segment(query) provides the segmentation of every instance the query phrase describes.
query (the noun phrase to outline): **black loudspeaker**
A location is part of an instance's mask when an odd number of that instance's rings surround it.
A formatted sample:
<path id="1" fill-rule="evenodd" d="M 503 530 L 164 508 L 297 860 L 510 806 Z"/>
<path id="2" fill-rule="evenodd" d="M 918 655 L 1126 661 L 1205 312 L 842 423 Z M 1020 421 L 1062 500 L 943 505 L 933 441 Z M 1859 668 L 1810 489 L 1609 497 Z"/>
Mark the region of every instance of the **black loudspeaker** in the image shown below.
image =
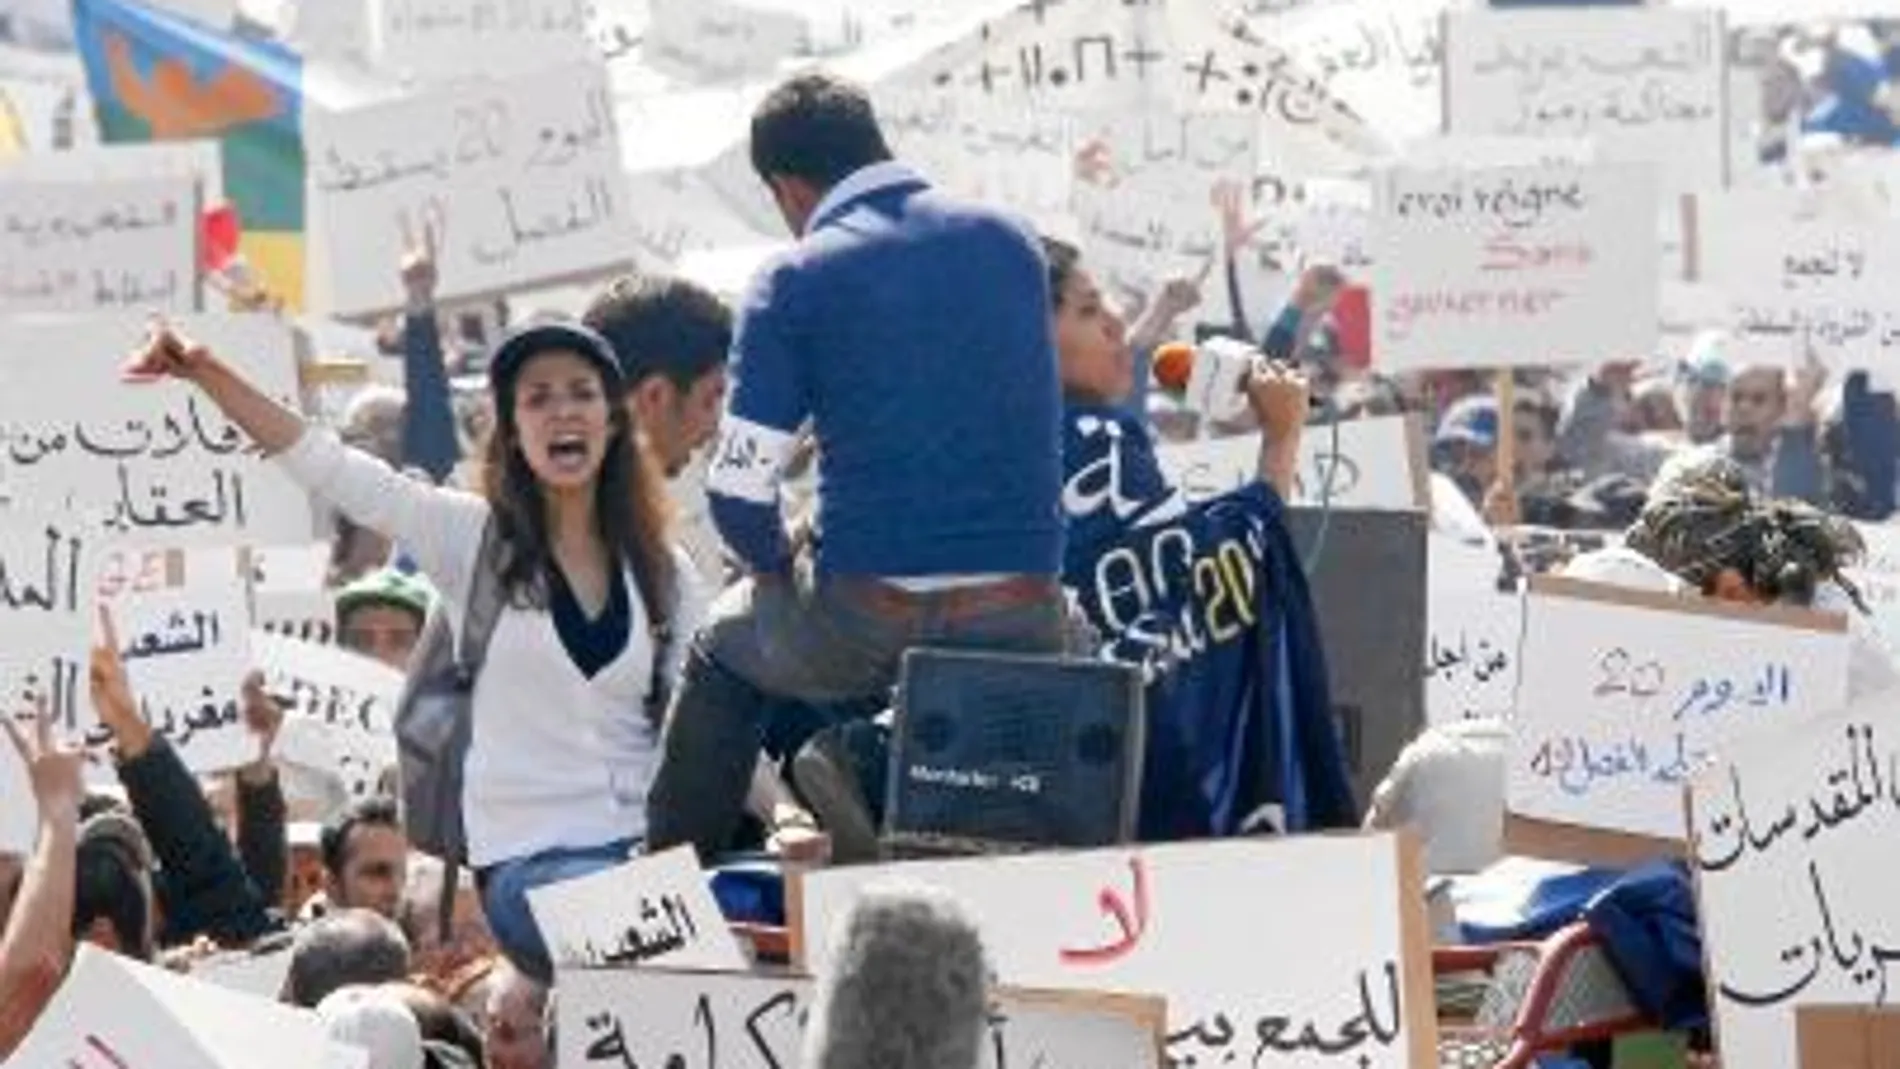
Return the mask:
<path id="1" fill-rule="evenodd" d="M 1427 589 L 1427 515 L 1417 511 L 1332 510 L 1328 518 L 1318 508 L 1289 508 L 1287 524 L 1303 558 L 1314 562 L 1308 584 L 1320 622 L 1335 720 L 1340 726 L 1356 796 L 1362 811 L 1400 752 L 1425 725 L 1424 678 Z"/>
<path id="2" fill-rule="evenodd" d="M 1087 660 L 917 648 L 905 656 L 891 740 L 884 836 L 887 849 L 896 856 L 1057 847 L 1096 847 L 1134 841 L 1146 738 L 1143 689 L 1138 669 Z"/>

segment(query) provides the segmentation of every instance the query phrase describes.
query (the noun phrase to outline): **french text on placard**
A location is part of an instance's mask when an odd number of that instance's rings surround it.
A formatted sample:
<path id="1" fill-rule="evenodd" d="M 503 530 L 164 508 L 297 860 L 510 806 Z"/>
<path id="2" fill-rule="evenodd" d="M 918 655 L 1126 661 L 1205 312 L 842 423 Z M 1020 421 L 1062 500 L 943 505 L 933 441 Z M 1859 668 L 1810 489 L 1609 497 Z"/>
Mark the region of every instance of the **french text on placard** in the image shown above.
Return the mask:
<path id="1" fill-rule="evenodd" d="M 1650 351 L 1656 334 L 1659 275 L 1656 185 L 1651 168 L 1638 164 L 1386 172 L 1375 182 L 1372 281 L 1375 359 L 1388 370 L 1440 367 L 1543 365 L 1568 359 L 1606 359 L 1621 353 Z"/>

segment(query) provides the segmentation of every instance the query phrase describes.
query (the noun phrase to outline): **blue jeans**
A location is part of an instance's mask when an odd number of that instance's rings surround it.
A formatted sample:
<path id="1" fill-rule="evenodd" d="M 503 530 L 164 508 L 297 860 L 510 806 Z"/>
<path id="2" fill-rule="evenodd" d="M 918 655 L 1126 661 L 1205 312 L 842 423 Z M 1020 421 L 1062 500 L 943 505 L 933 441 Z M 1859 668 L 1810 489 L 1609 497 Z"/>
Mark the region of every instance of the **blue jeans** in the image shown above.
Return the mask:
<path id="1" fill-rule="evenodd" d="M 496 942 L 514 967 L 545 985 L 553 982 L 553 964 L 526 898 L 530 890 L 598 873 L 623 865 L 640 845 L 638 840 L 626 839 L 590 849 L 557 848 L 523 858 L 508 860 L 480 870 L 477 878 L 485 916 Z"/>

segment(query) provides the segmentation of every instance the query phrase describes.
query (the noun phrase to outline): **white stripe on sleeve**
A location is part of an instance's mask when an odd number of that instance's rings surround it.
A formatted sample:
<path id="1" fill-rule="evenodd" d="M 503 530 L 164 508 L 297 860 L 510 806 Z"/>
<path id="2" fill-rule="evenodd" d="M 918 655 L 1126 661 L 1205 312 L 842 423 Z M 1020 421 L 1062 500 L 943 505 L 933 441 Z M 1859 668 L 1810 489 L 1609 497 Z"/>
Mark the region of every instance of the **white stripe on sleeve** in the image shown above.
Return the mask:
<path id="1" fill-rule="evenodd" d="M 760 505 L 777 505 L 780 477 L 797 446 L 797 435 L 728 414 L 723 420 L 718 445 L 712 456 L 706 483 L 708 492 Z"/>

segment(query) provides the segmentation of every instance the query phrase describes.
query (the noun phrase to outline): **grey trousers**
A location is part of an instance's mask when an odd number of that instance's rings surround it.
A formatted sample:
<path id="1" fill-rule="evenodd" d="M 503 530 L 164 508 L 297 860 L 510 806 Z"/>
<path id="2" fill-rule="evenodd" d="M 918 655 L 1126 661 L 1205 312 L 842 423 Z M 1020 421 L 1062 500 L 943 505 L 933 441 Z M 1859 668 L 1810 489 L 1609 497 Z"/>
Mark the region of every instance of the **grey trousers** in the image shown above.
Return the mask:
<path id="1" fill-rule="evenodd" d="M 664 730 L 661 761 L 647 799 L 647 845 L 653 852 L 691 842 L 708 861 L 727 847 L 741 817 L 772 701 L 790 699 L 820 706 L 887 695 L 897 681 L 904 653 L 915 646 L 1027 653 L 1059 653 L 1064 647 L 1064 599 L 1056 579 L 1024 577 L 981 586 L 914 594 L 873 578 L 833 577 L 817 580 L 802 569 L 796 576 L 751 578 L 729 589 L 714 606 L 708 623 L 694 641 Z"/>

